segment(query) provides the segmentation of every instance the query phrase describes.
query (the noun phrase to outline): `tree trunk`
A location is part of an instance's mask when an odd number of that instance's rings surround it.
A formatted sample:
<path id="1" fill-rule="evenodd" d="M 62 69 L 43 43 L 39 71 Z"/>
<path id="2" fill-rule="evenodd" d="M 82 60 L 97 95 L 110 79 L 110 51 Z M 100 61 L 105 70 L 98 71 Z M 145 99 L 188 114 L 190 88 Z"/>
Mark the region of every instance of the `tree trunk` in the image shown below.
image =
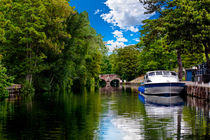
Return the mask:
<path id="1" fill-rule="evenodd" d="M 179 48 L 177 51 L 177 55 L 178 69 L 178 75 L 180 82 L 182 80 L 183 74 L 183 69 L 181 57 L 181 52 Z"/>
<path id="2" fill-rule="evenodd" d="M 209 49 L 208 44 L 204 44 L 205 50 L 205 55 L 207 63 L 208 72 L 210 72 L 210 59 L 208 55 L 210 54 L 210 47 Z"/>
<path id="3" fill-rule="evenodd" d="M 27 74 L 26 77 L 26 81 L 28 81 L 31 86 L 32 82 L 32 74 Z"/>
<path id="4" fill-rule="evenodd" d="M 31 48 L 32 50 L 32 46 L 30 43 L 30 46 L 27 42 L 27 59 L 29 59 L 29 67 L 27 71 L 26 80 L 31 86 L 32 82 L 32 78 L 31 69 L 30 71 L 31 67 L 31 63 L 32 55 Z M 28 50 L 30 47 L 30 51 Z"/>

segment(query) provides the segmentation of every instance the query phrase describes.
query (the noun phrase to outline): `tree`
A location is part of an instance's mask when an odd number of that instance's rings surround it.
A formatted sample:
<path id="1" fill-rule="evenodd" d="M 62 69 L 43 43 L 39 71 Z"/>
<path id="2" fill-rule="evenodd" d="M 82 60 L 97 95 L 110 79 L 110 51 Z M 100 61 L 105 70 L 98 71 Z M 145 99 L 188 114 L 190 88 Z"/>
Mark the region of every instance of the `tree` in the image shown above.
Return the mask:
<path id="1" fill-rule="evenodd" d="M 46 79 L 45 87 L 51 88 L 50 87 L 52 84 L 55 88 L 55 85 L 59 85 L 59 87 L 68 88 L 72 87 L 79 89 L 84 86 L 91 86 L 90 82 L 95 85 L 95 80 L 97 83 L 99 72 L 100 74 L 100 68 L 102 52 L 104 45 L 101 36 L 97 34 L 95 30 L 91 27 L 89 21 L 87 12 L 78 13 L 75 11 L 74 15 L 70 16 L 66 21 L 66 32 L 71 35 L 70 39 L 64 39 L 65 44 L 63 50 L 52 59 L 49 60 L 54 61 L 52 67 L 48 70 L 43 71 L 40 75 Z M 43 78 L 37 80 L 42 81 Z M 41 82 L 36 82 L 39 83 Z"/>
<path id="2" fill-rule="evenodd" d="M 74 84 L 84 85 L 82 86 L 87 85 L 92 78 L 97 79 L 100 72 L 101 54 L 100 48 L 104 46 L 101 35 L 97 35 L 96 31 L 91 27 L 89 21 L 87 12 L 83 12 L 79 14 L 78 13 L 74 15 L 70 20 L 69 18 L 67 25 L 68 25 L 67 30 L 71 35 L 72 33 L 72 37 L 69 41 L 68 39 L 67 47 L 70 48 L 69 51 L 70 56 L 73 61 L 76 65 L 75 66 L 75 74 L 72 78 L 74 79 Z"/>
<path id="3" fill-rule="evenodd" d="M 161 40 L 157 40 L 152 43 L 148 46 L 147 47 L 143 46 L 140 45 L 142 44 L 138 44 L 142 49 L 142 50 L 139 56 L 138 63 L 138 69 L 142 75 L 148 71 L 157 70 L 172 70 L 175 66 L 176 68 L 176 54 L 173 50 L 173 52 L 168 51 L 164 46 L 164 41 L 163 39 Z"/>
<path id="4" fill-rule="evenodd" d="M 145 9 L 148 10 L 144 13 L 146 14 L 150 14 L 156 12 L 161 13 L 161 11 L 165 8 L 163 7 L 167 7 L 168 3 L 172 0 L 139 0 L 141 4 L 142 2 L 145 6 Z"/>
<path id="5" fill-rule="evenodd" d="M 112 72 L 112 66 L 110 60 L 111 62 L 111 55 L 108 55 L 108 48 L 104 45 L 100 45 L 102 46 L 101 49 L 102 54 L 101 67 L 101 74 L 111 74 Z"/>
<path id="6" fill-rule="evenodd" d="M 134 45 L 132 46 L 127 46 L 123 48 L 116 49 L 113 56 L 114 56 L 113 65 L 113 72 L 119 75 L 120 75 L 121 78 L 127 80 L 131 80 L 138 76 L 139 75 L 138 66 L 138 57 L 140 52 L 139 52 L 138 48 Z"/>
<path id="7" fill-rule="evenodd" d="M 1 63 L 2 55 L 0 55 L 0 98 L 2 98 L 6 96 L 7 96 L 8 92 L 6 88 L 11 85 L 12 79 L 12 77 L 8 76 L 7 73 L 7 69 L 4 67 L 3 67 Z"/>
<path id="8" fill-rule="evenodd" d="M 110 61 L 110 57 L 107 55 L 103 55 L 102 59 L 101 68 L 101 74 L 111 74 L 112 72 L 112 66 Z"/>
<path id="9" fill-rule="evenodd" d="M 32 76 L 38 73 L 49 67 L 45 62 L 46 59 L 51 59 L 52 54 L 58 54 L 63 48 L 64 41 L 62 39 L 70 37 L 65 31 L 65 25 L 63 24 L 66 18 L 70 15 L 73 10 L 69 5 L 67 1 L 63 0 L 56 1 L 54 0 L 23 0 L 25 1 L 19 0 L 15 1 L 3 0 L 1 3 L 0 10 L 5 16 L 7 22 L 4 28 L 6 29 L 5 35 L 6 41 L 3 45 L 2 50 L 4 57 L 3 63 L 6 64 L 10 74 L 14 75 L 17 81 L 24 82 L 22 77 L 25 77 L 25 80 L 32 84 L 33 79 Z"/>
<path id="10" fill-rule="evenodd" d="M 172 0 L 174 1 L 166 0 L 158 0 L 156 1 L 146 0 L 141 1 L 145 4 L 147 9 L 148 9 L 148 13 L 157 12 L 161 15 L 158 19 L 154 19 L 152 23 L 156 21 L 163 23 L 155 27 L 163 28 L 162 37 L 164 37 L 167 43 L 166 43 L 169 50 L 176 50 L 177 54 L 177 60 L 179 68 L 179 78 L 182 79 L 182 64 L 181 55 L 185 54 L 194 53 L 201 53 L 205 47 L 205 51 L 207 63 L 209 63 L 209 55 L 208 57 L 209 49 L 207 41 L 209 38 L 209 25 L 208 21 L 209 9 L 207 5 L 209 5 L 209 1 L 182 0 Z M 197 38 L 199 35 L 200 39 Z"/>
<path id="11" fill-rule="evenodd" d="M 0 46 L 1 44 L 0 52 L 3 56 L 2 62 L 7 67 L 9 75 L 14 75 L 16 83 L 29 83 L 30 86 L 34 86 L 36 89 L 43 90 L 49 90 L 57 85 L 70 88 L 74 84 L 79 84 L 77 87 L 88 85 L 92 80 L 94 82 L 100 72 L 101 57 L 105 47 L 101 36 L 97 34 L 95 30 L 90 25 L 87 12 L 85 12 L 78 14 L 69 4 L 67 0 L 18 0 L 14 1 L 6 0 L 2 0 L 0 4 L 0 14 L 1 12 L 0 29 L 1 34 L 0 37 Z"/>

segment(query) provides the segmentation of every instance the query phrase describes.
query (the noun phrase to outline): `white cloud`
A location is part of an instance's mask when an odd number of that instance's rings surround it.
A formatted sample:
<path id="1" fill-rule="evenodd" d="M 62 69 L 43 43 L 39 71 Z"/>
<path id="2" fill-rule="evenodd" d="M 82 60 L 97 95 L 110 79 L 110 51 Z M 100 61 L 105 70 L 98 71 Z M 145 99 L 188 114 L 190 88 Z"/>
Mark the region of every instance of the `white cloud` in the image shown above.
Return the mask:
<path id="1" fill-rule="evenodd" d="M 106 46 L 109 48 L 109 52 L 111 52 L 116 48 L 124 47 L 125 46 L 124 42 L 114 41 L 115 40 L 110 40 L 106 42 Z"/>
<path id="2" fill-rule="evenodd" d="M 117 38 L 117 41 L 120 42 L 127 42 L 129 41 L 125 38 L 123 37 L 121 38 Z"/>
<path id="3" fill-rule="evenodd" d="M 135 41 L 138 42 L 140 41 L 139 38 L 132 39 Z"/>
<path id="4" fill-rule="evenodd" d="M 127 42 L 129 41 L 123 36 L 123 35 L 122 31 L 116 30 L 112 33 L 116 39 L 116 42 L 124 42 L 122 43 Z"/>
<path id="5" fill-rule="evenodd" d="M 119 27 L 122 29 L 129 30 L 133 32 L 138 32 L 138 28 L 135 26 L 141 25 L 143 20 L 144 20 L 153 15 L 151 14 L 144 15 L 145 10 L 143 4 L 140 3 L 139 0 L 107 0 L 105 3 L 106 6 L 110 9 L 109 13 L 105 13 L 101 14 L 101 18 L 105 21 Z"/>
<path id="6" fill-rule="evenodd" d="M 130 34 L 130 36 L 133 36 L 135 34 Z"/>
<path id="7" fill-rule="evenodd" d="M 123 37 L 123 35 L 122 31 L 115 30 L 112 34 L 115 36 L 113 37 Z"/>
<path id="8" fill-rule="evenodd" d="M 108 47 L 110 52 L 111 52 L 116 48 L 127 46 L 125 44 L 125 42 L 129 42 L 128 41 L 123 35 L 122 31 L 116 30 L 112 33 L 116 40 L 117 41 L 111 40 L 110 40 L 106 42 L 106 46 Z"/>
<path id="9" fill-rule="evenodd" d="M 97 9 L 94 13 L 94 15 L 98 14 L 103 11 L 99 9 Z"/>
<path id="10" fill-rule="evenodd" d="M 110 40 L 106 42 L 106 46 L 107 45 L 113 44 L 114 40 Z"/>
<path id="11" fill-rule="evenodd" d="M 133 26 L 130 26 L 125 29 L 132 31 L 130 32 L 138 32 L 139 30 L 139 29 Z"/>

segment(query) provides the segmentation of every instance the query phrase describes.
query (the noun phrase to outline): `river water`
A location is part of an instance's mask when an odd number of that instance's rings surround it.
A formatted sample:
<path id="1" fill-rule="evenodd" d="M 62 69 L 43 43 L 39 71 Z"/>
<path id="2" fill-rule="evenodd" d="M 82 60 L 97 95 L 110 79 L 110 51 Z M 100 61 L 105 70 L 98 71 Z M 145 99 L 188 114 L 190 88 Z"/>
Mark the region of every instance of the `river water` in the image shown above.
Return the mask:
<path id="1" fill-rule="evenodd" d="M 21 139 L 26 140 L 50 140 L 48 139 L 57 140 L 90 140 L 94 139 L 99 140 L 149 140 L 194 139 L 208 139 L 210 134 L 209 113 L 209 103 L 202 100 L 189 97 L 184 99 L 178 96 L 168 97 L 144 96 L 137 93 L 135 88 L 121 87 L 122 88 L 102 89 L 95 91 L 89 91 L 85 90 L 81 93 L 72 93 L 64 92 L 48 94 L 43 93 L 41 97 L 28 97 L 23 99 L 15 98 L 6 100 L 0 102 L 0 140 L 17 140 Z"/>

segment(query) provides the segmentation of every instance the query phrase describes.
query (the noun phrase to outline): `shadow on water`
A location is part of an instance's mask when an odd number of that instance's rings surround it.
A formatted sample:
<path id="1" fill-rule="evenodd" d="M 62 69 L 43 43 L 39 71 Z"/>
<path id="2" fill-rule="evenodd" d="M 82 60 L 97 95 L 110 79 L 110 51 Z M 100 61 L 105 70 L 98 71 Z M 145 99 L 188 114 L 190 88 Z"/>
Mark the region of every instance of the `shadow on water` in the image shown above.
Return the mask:
<path id="1" fill-rule="evenodd" d="M 168 97 L 139 96 L 137 91 L 138 87 L 121 86 L 118 88 L 101 88 L 97 91 L 85 89 L 78 93 L 74 92 L 66 91 L 50 93 L 43 93 L 39 96 L 30 96 L 26 98 L 7 100 L 0 102 L 0 139 L 6 140 L 11 139 L 64 139 L 83 140 L 102 139 L 106 140 L 115 139 L 121 140 L 122 139 L 133 139 L 131 140 L 148 139 L 156 140 L 163 139 L 207 139 L 209 134 L 209 103 L 194 98 L 188 97 L 184 100 L 178 96 Z"/>
<path id="2" fill-rule="evenodd" d="M 79 139 L 83 140 L 88 139 L 93 139 L 94 135 L 94 130 L 96 130 L 98 125 L 100 109 L 100 104 L 99 95 L 94 93 L 88 93 L 84 89 L 82 94 L 68 94 L 70 93 L 64 94 L 57 93 L 49 94 L 43 94 L 43 96 L 30 97 L 24 98 L 21 100 L 5 101 L 0 103 L 0 135 L 0 139 L 63 139 Z"/>

